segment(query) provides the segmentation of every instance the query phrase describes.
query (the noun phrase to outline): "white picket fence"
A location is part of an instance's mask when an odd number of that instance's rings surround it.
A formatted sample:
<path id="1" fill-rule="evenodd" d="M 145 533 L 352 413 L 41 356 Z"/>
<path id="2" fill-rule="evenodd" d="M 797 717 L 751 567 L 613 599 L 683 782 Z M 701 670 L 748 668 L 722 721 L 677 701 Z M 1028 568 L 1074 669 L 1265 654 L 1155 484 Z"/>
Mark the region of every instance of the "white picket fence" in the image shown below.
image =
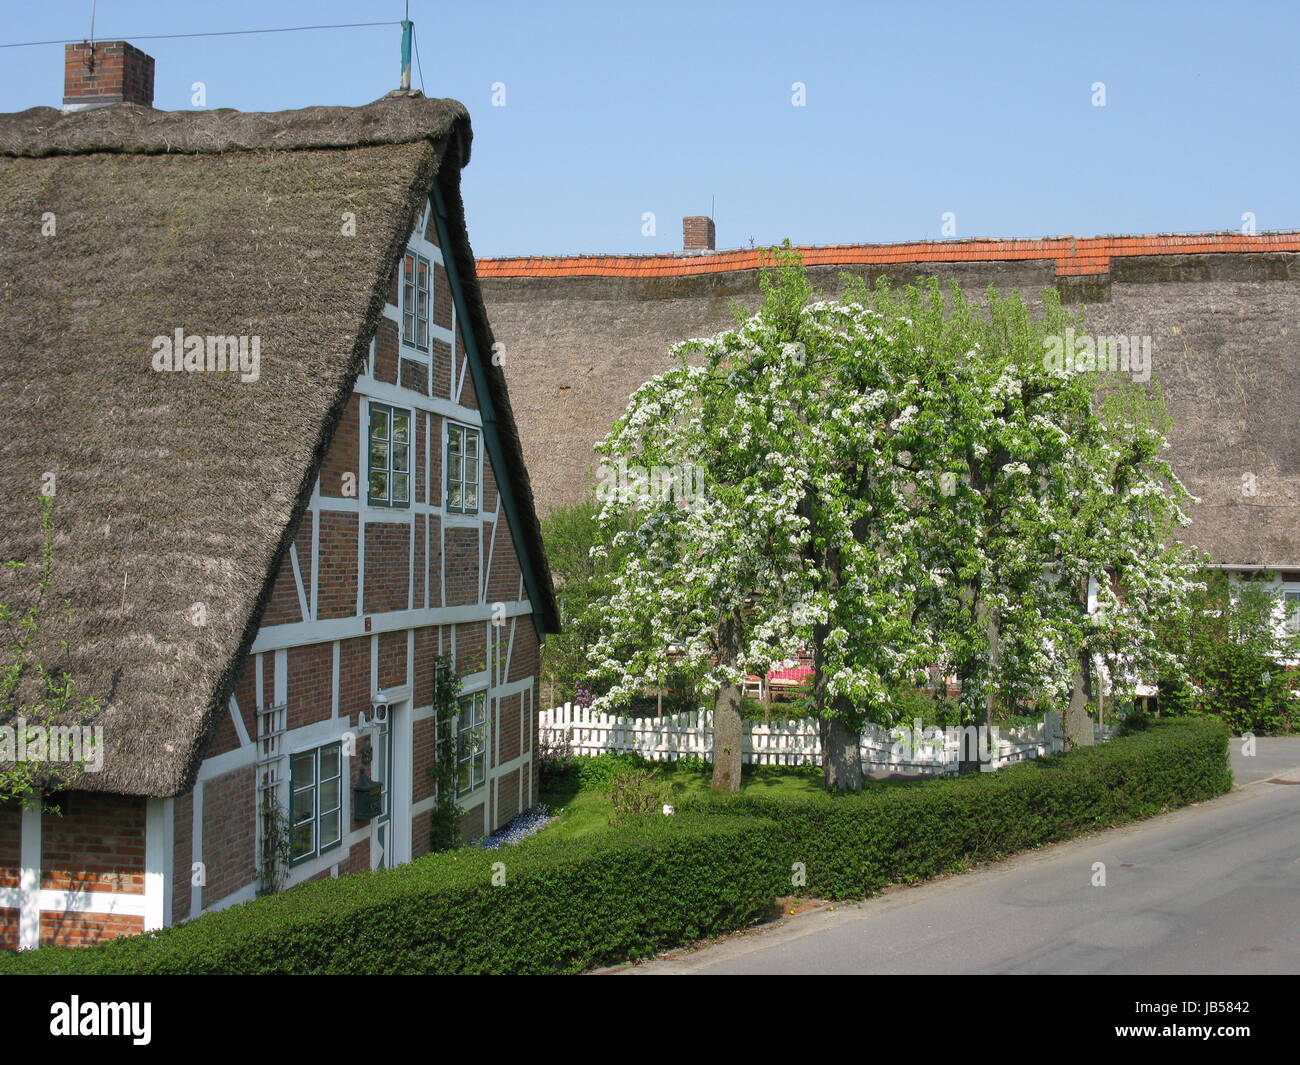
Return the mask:
<path id="1" fill-rule="evenodd" d="M 713 711 L 703 710 L 653 717 L 612 716 L 568 703 L 540 713 L 539 730 L 543 746 L 565 749 L 573 755 L 588 756 L 611 752 L 633 752 L 653 761 L 672 761 L 691 756 L 710 758 L 713 744 Z M 859 742 L 864 772 L 944 775 L 957 772 L 962 738 L 959 730 L 897 728 L 889 730 L 868 724 Z M 744 722 L 743 763 L 794 766 L 821 764 L 821 743 L 815 720 Z M 1036 726 L 995 730 L 995 757 L 989 764 L 993 769 L 1060 750 L 1063 738 L 1058 715 L 1049 713 Z M 1109 726 L 1094 726 L 1097 741 L 1108 739 L 1115 730 Z"/>

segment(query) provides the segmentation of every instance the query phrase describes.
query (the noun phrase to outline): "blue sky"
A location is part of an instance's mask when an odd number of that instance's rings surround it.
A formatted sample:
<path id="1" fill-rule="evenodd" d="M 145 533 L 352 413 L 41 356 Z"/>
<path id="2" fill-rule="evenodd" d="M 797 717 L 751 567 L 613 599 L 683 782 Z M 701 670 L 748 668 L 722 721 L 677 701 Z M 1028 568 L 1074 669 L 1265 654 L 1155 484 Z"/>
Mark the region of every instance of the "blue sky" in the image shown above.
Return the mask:
<path id="1" fill-rule="evenodd" d="M 945 212 L 955 216 L 955 237 L 1022 237 L 1239 229 L 1243 212 L 1254 213 L 1260 231 L 1300 228 L 1299 80 L 1289 55 L 1300 36 L 1300 4 L 1285 0 L 1226 3 L 1061 2 L 1057 3 L 677 2 L 440 3 L 411 0 L 426 93 L 461 99 L 472 113 L 476 143 L 464 181 L 471 237 L 479 255 L 668 252 L 681 247 L 680 217 L 715 210 L 720 248 L 780 242 L 816 244 L 941 238 Z M 155 107 L 189 109 L 193 82 L 205 82 L 208 106 L 258 110 L 369 102 L 398 84 L 400 29 L 395 26 L 238 37 L 143 41 L 141 35 L 402 19 L 403 0 L 225 0 L 221 5 L 98 0 L 97 39 L 129 38 L 157 59 Z M 0 111 L 61 102 L 62 47 L 0 48 Z M 35 5 L 1 0 L 0 42 L 79 38 L 89 34 L 90 0 Z M 806 106 L 791 105 L 795 82 L 806 85 Z M 642 235 L 645 211 L 656 215 L 656 235 Z M 505 106 L 492 106 L 493 84 L 505 85 Z M 1095 82 L 1105 85 L 1105 107 L 1093 106 Z"/>

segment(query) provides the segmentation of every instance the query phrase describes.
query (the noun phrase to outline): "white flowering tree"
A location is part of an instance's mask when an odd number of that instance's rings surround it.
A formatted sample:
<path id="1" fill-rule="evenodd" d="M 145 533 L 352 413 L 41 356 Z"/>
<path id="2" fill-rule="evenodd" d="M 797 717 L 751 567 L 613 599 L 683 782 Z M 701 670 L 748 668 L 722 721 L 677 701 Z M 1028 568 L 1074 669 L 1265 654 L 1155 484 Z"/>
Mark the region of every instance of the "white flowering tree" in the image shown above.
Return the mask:
<path id="1" fill-rule="evenodd" d="M 1073 743 L 1092 742 L 1087 710 L 1097 667 L 1121 688 L 1131 689 L 1145 671 L 1177 668 L 1160 653 L 1154 625 L 1161 615 L 1180 609 L 1194 585 L 1195 556 L 1172 540 L 1189 497 L 1159 454 L 1166 445 L 1160 393 L 1106 377 L 1081 363 L 1055 364 L 1045 354 L 1078 323 L 1048 291 L 1039 316 L 1033 316 L 1020 296 L 1002 297 L 990 289 L 983 307 L 971 303 L 956 286 L 946 299 L 936 282 L 900 293 L 878 288 L 869 300 L 904 340 L 900 350 L 914 355 L 908 463 L 917 479 L 909 503 L 916 515 L 916 548 L 928 575 L 925 612 L 942 650 L 942 664 L 958 674 L 967 721 L 990 724 L 996 705 L 1067 706 L 1066 734 Z"/>
<path id="2" fill-rule="evenodd" d="M 600 608 L 602 636 L 590 652 L 595 670 L 615 684 L 601 702 L 617 703 L 683 670 L 715 701 L 714 788 L 738 788 L 741 734 L 740 700 L 745 674 L 762 674 L 801 646 L 813 646 L 826 782 L 837 791 L 861 787 L 858 739 L 864 718 L 886 714 L 890 691 L 934 657 L 914 616 L 915 552 L 907 534 L 912 520 L 903 502 L 909 472 L 895 461 L 897 423 L 908 397 L 897 390 L 889 347 L 897 342 L 865 306 L 808 301 L 810 293 L 802 270 L 792 265 L 765 279 L 766 303 L 756 314 L 716 337 L 685 342 L 673 349 L 682 364 L 644 384 L 599 450 L 605 457 L 602 519 L 612 527 L 633 525 L 612 535 L 615 592 Z M 697 486 L 700 492 L 665 491 L 655 469 L 673 471 L 672 484 Z"/>
<path id="3" fill-rule="evenodd" d="M 1193 584 L 1193 559 L 1170 540 L 1187 496 L 1159 455 L 1164 443 L 1157 396 L 1102 381 L 1096 373 L 1052 370 L 1043 355 L 1049 342 L 1077 323 L 1048 292 L 1038 317 L 1020 299 L 990 293 L 982 306 L 932 284 L 899 292 L 850 282 L 841 301 L 815 300 L 798 262 L 764 278 L 765 304 L 726 333 L 677 345 L 678 366 L 643 385 L 604 444 L 603 516 L 614 592 L 596 608 L 599 638 L 589 653 L 596 672 L 613 683 L 602 704 L 618 703 L 684 672 L 715 703 L 714 787 L 734 791 L 739 785 L 742 692 L 745 674 L 763 673 L 800 646 L 812 646 L 826 785 L 836 791 L 861 787 L 858 738 L 865 720 L 890 723 L 896 691 L 921 681 L 929 664 L 958 674 L 967 722 L 989 724 L 998 705 L 1068 705 L 1067 728 L 1077 742 L 1090 742 L 1087 707 L 1097 666 L 1122 688 L 1163 662 L 1153 630 L 1160 615 L 1177 610 Z"/>

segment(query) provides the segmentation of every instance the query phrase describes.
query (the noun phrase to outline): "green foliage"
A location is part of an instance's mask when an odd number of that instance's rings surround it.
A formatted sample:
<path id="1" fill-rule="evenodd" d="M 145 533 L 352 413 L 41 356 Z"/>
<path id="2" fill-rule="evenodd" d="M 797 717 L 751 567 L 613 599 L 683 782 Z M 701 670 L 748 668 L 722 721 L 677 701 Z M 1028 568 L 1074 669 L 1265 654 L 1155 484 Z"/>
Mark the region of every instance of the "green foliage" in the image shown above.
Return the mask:
<path id="1" fill-rule="evenodd" d="M 607 789 L 616 775 L 632 770 L 647 770 L 653 767 L 653 763 L 639 755 L 630 752 L 616 753 L 612 752 L 592 757 L 585 757 L 576 759 L 579 786 L 584 789 L 594 788 Z"/>
<path id="2" fill-rule="evenodd" d="M 1300 638 L 1278 628 L 1283 606 L 1273 588 L 1254 581 L 1231 581 L 1221 570 L 1205 575 L 1204 589 L 1194 596 L 1187 611 L 1166 620 L 1161 631 L 1170 654 L 1179 657 L 1188 678 L 1168 677 L 1160 679 L 1158 704 L 1162 715 L 1204 714 L 1220 717 L 1234 733 L 1251 732 L 1261 734 L 1293 732 L 1300 728 L 1300 675 L 1278 663 L 1300 656 Z"/>
<path id="3" fill-rule="evenodd" d="M 807 884 L 800 892 L 816 897 L 842 899 L 866 897 L 892 883 L 912 882 L 1154 814 L 1222 794 L 1231 788 L 1226 729 L 1212 721 L 1160 721 L 1147 731 L 989 773 L 872 788 L 858 794 L 805 799 L 769 798 L 750 792 L 725 799 L 709 795 L 693 797 L 678 808 L 687 813 L 751 815 L 780 825 L 779 860 L 788 877 L 794 862 L 806 866 Z"/>
<path id="4" fill-rule="evenodd" d="M 671 790 L 670 785 L 664 781 L 658 771 L 635 768 L 626 768 L 615 773 L 609 781 L 608 790 L 613 813 L 613 823 L 620 823 L 625 817 L 660 812 L 669 799 Z"/>
<path id="5" fill-rule="evenodd" d="M 31 589 L 17 592 L 26 605 L 0 604 L 0 625 L 4 630 L 3 656 L 0 660 L 0 723 L 19 730 L 48 729 L 53 726 L 78 726 L 89 720 L 100 706 L 96 699 L 79 695 L 72 676 L 57 664 L 43 657 L 38 648 L 52 646 L 42 635 L 52 622 L 72 616 L 69 600 L 56 604 L 50 601 L 55 565 L 54 549 L 55 531 L 53 497 L 42 495 L 39 499 L 42 540 L 41 557 Z M 25 803 L 72 785 L 83 770 L 88 756 L 81 763 L 15 762 L 0 768 L 0 802 L 12 800 Z M 29 566 L 25 562 L 9 560 L 2 565 L 18 579 Z M 59 650 L 67 651 L 66 639 L 57 641 Z"/>
<path id="6" fill-rule="evenodd" d="M 551 510 L 542 521 L 542 531 L 560 613 L 562 632 L 548 636 L 542 651 L 542 676 L 553 689 L 557 704 L 572 700 L 578 688 L 583 687 L 595 694 L 600 694 L 598 684 L 591 676 L 585 651 L 595 642 L 597 624 L 592 618 L 592 607 L 609 595 L 612 589 L 609 563 L 592 560 L 591 548 L 602 541 L 598 504 L 590 498 L 571 505 Z"/>
<path id="7" fill-rule="evenodd" d="M 456 800 L 457 771 L 454 720 L 461 683 L 450 657 L 443 655 L 435 658 L 433 704 L 436 723 L 436 755 L 434 764 L 429 768 L 436 785 L 435 804 L 430 815 L 430 850 L 435 853 L 457 848 L 462 842 L 459 820 L 463 811 Z"/>
<path id="8" fill-rule="evenodd" d="M 257 867 L 257 893 L 259 897 L 276 893 L 282 889 L 291 855 L 291 839 L 288 819 L 283 807 L 275 800 L 273 789 L 262 788 L 259 813 L 262 828 Z"/>
<path id="9" fill-rule="evenodd" d="M 773 826 L 759 819 L 665 817 L 658 814 L 582 840 L 529 839 L 506 852 L 465 849 L 426 857 L 400 867 L 305 883 L 283 893 L 206 915 L 175 928 L 80 949 L 54 947 L 0 956 L 0 973 L 168 974 L 526 974 L 580 971 L 743 928 L 765 915 L 781 889 L 780 871 L 770 861 L 776 842 Z"/>

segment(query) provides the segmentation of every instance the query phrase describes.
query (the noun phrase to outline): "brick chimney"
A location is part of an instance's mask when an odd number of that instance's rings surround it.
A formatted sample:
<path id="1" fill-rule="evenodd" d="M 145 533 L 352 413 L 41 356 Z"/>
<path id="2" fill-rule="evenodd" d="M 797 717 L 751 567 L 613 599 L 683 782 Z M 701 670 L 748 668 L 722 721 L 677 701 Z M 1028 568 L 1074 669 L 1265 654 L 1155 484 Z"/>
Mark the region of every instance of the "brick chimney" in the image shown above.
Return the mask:
<path id="1" fill-rule="evenodd" d="M 66 44 L 65 49 L 65 85 L 63 107 L 65 113 L 126 102 L 152 107 L 154 87 L 154 58 L 122 40 L 105 42 Z"/>
<path id="2" fill-rule="evenodd" d="M 683 218 L 683 248 L 685 254 L 700 254 L 715 251 L 716 237 L 714 221 L 708 216 L 692 216 Z"/>

